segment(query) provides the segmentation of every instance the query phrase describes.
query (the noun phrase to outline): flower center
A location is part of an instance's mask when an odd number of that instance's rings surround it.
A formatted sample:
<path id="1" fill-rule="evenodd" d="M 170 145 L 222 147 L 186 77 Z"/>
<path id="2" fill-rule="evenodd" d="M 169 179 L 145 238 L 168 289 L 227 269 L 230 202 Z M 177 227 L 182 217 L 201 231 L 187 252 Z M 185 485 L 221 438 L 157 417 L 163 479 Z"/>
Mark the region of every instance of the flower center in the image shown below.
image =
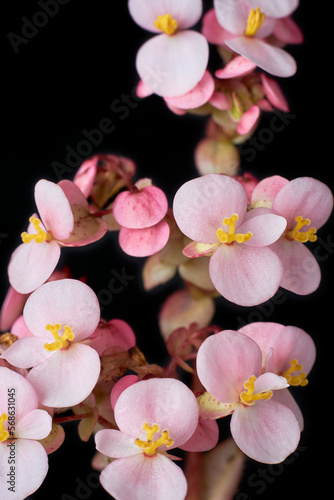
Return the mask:
<path id="1" fill-rule="evenodd" d="M 304 243 L 308 241 L 313 242 L 317 241 L 317 236 L 315 235 L 316 231 L 315 227 L 311 227 L 308 231 L 301 232 L 299 231 L 303 226 L 311 224 L 310 223 L 310 219 L 305 219 L 304 220 L 302 216 L 298 216 L 294 219 L 297 223 L 295 227 L 291 230 L 286 233 L 286 237 L 290 240 L 296 239 L 294 240 Z"/>
<path id="2" fill-rule="evenodd" d="M 303 367 L 301 363 L 300 365 L 297 359 L 292 359 L 290 363 L 290 367 L 283 375 L 287 380 L 288 383 L 292 386 L 300 386 L 305 387 L 308 383 L 308 378 L 307 380 L 306 375 L 303 371 L 302 373 Z M 301 373 L 294 375 L 291 375 L 295 372 L 299 372 L 298 371 Z"/>
<path id="3" fill-rule="evenodd" d="M 0 417 L 0 442 L 2 442 L 8 439 L 9 435 L 9 434 L 5 428 L 4 425 L 4 423 L 7 419 L 8 421 L 8 415 L 5 413 L 3 413 Z"/>
<path id="4" fill-rule="evenodd" d="M 173 35 L 176 30 L 178 26 L 178 24 L 176 20 L 172 18 L 172 15 L 168 13 L 169 14 L 162 15 L 158 15 L 156 21 L 154 22 L 154 26 L 161 31 L 165 32 L 168 35 Z"/>
<path id="5" fill-rule="evenodd" d="M 169 431 L 165 430 L 161 432 L 161 436 L 158 440 L 153 440 L 153 435 L 160 430 L 159 426 L 155 423 L 152 427 L 146 422 L 143 427 L 143 430 L 146 431 L 147 439 L 146 441 L 140 440 L 139 438 L 135 439 L 135 444 L 143 449 L 143 453 L 150 456 L 154 455 L 158 452 L 156 451 L 158 447 L 164 444 L 168 447 L 173 446 L 174 442 L 169 436 Z"/>
<path id="6" fill-rule="evenodd" d="M 262 25 L 265 19 L 265 13 L 261 12 L 259 7 L 255 8 L 257 9 L 252 8 L 250 11 L 247 22 L 247 26 L 245 31 L 245 35 L 250 36 L 254 36 Z"/>
<path id="7" fill-rule="evenodd" d="M 253 376 L 252 376 L 244 383 L 244 387 L 248 391 L 244 391 L 240 394 L 240 398 L 243 404 L 248 405 L 254 405 L 255 401 L 262 399 L 266 401 L 270 399 L 273 395 L 272 391 L 266 391 L 261 393 L 253 394 L 254 392 L 254 383 L 257 377 Z"/>
<path id="8" fill-rule="evenodd" d="M 225 244 L 229 244 L 235 241 L 239 243 L 243 243 L 248 240 L 252 237 L 252 233 L 248 232 L 247 234 L 237 233 L 235 235 L 235 224 L 238 219 L 238 214 L 234 214 L 228 218 L 224 218 L 223 223 L 224 225 L 228 225 L 229 229 L 228 233 L 219 228 L 216 233 L 218 238 L 220 242 Z"/>
<path id="9" fill-rule="evenodd" d="M 76 337 L 69 326 L 65 326 L 63 335 L 60 337 L 57 332 L 62 328 L 60 324 L 56 323 L 55 325 L 47 324 L 46 329 L 50 331 L 55 339 L 55 341 L 51 343 L 45 343 L 44 348 L 48 351 L 54 351 L 65 348 L 69 346 L 71 341 Z"/>
<path id="10" fill-rule="evenodd" d="M 52 240 L 52 236 L 50 232 L 47 232 L 40 228 L 41 221 L 37 218 L 33 216 L 29 218 L 29 222 L 31 222 L 36 230 L 36 234 L 29 234 L 26 232 L 21 233 L 21 236 L 23 243 L 30 243 L 33 239 L 37 243 L 43 243 L 44 241 L 48 241 Z"/>

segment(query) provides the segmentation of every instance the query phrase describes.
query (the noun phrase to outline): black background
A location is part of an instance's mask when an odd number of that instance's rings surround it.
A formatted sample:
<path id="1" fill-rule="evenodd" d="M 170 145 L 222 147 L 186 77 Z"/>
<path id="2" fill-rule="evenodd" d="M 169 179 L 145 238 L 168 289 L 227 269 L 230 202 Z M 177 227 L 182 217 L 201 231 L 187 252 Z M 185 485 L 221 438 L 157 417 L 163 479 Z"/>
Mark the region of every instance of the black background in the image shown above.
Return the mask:
<path id="1" fill-rule="evenodd" d="M 19 233 L 25 229 L 28 217 L 34 209 L 33 187 L 41 177 L 57 183 L 60 178 L 54 162 L 65 165 L 69 147 L 76 151 L 84 136 L 82 131 L 96 129 L 104 118 L 111 119 L 115 127 L 92 152 L 114 153 L 132 158 L 137 163 L 137 177 L 149 177 L 167 193 L 171 205 L 175 191 L 185 181 L 198 175 L 194 166 L 193 150 L 204 133 L 205 120 L 189 116 L 179 117 L 171 113 L 160 98 L 153 96 L 141 101 L 133 97 L 138 79 L 134 63 L 137 49 L 150 35 L 135 24 L 129 17 L 126 0 L 83 2 L 72 0 L 59 7 L 59 12 L 45 21 L 35 13 L 42 11 L 39 2 L 30 0 L 7 3 L 3 6 L 2 63 L 1 212 L 1 301 L 8 288 L 6 269 L 11 253 L 19 243 Z M 302 497 L 313 484 L 322 490 L 330 483 L 328 452 L 333 444 L 331 434 L 332 419 L 331 414 L 332 386 L 330 377 L 333 324 L 331 313 L 332 291 L 333 247 L 321 252 L 323 277 L 319 289 L 310 296 L 300 298 L 284 291 L 284 300 L 264 305 L 262 309 L 247 309 L 231 305 L 222 299 L 218 300 L 214 322 L 224 328 L 238 328 L 255 310 L 258 315 L 251 317 L 299 326 L 312 335 L 317 347 L 317 362 L 309 378 L 311 384 L 294 392 L 305 416 L 305 428 L 301 438 L 299 454 L 292 463 L 272 467 L 248 461 L 237 500 Z M 305 34 L 305 44 L 288 47 L 298 64 L 297 75 L 279 80 L 290 106 L 288 124 L 250 161 L 242 155 L 242 171 L 249 171 L 260 178 L 275 174 L 290 178 L 307 175 L 327 183 L 333 191 L 331 129 L 327 126 L 331 111 L 329 71 L 327 66 L 326 39 L 328 33 L 325 16 L 320 21 L 310 4 L 303 1 L 294 16 Z M 61 264 L 69 264 L 75 278 L 87 275 L 87 282 L 97 293 L 107 287 L 113 269 L 123 269 L 135 279 L 103 309 L 104 319 L 121 318 L 129 322 L 136 332 L 139 347 L 144 351 L 149 362 L 164 363 L 166 354 L 157 323 L 159 308 L 165 297 L 180 285 L 177 279 L 153 292 L 144 292 L 141 279 L 141 266 L 145 260 L 131 258 L 119 251 L 116 234 L 109 234 L 99 242 L 86 248 L 63 251 Z M 45 483 L 31 499 L 111 498 L 91 481 L 87 489 L 76 490 L 78 484 L 88 484 L 91 471 L 89 463 L 94 450 L 91 443 L 85 444 L 77 440 L 76 425 L 67 425 L 65 445 L 49 457 L 50 469 Z M 22 35 L 23 24 L 33 19 L 43 25 L 15 49 L 7 34 Z M 332 217 L 320 231 L 323 241 L 332 234 Z M 61 178 L 73 179 L 78 163 L 62 174 Z M 264 114 L 260 127 L 269 127 L 271 115 Z M 250 477 L 257 478 L 259 474 L 265 474 L 262 484 L 250 482 Z M 222 435 L 229 435 L 228 423 L 223 422 Z M 211 7 L 211 2 L 205 1 L 205 8 Z"/>

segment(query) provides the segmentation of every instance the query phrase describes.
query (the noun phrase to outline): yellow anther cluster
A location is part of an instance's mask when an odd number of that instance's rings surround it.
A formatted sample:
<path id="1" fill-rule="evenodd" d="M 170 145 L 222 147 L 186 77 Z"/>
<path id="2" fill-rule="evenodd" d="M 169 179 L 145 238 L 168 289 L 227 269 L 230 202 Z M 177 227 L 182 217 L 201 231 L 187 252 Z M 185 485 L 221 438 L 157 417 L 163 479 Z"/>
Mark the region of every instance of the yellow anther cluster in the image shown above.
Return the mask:
<path id="1" fill-rule="evenodd" d="M 151 456 L 157 454 L 157 448 L 163 444 L 167 447 L 171 447 L 175 442 L 169 437 L 169 431 L 165 430 L 161 432 L 161 437 L 156 440 L 152 440 L 155 433 L 159 432 L 160 428 L 156 423 L 152 427 L 146 422 L 143 427 L 143 430 L 146 431 L 147 439 L 146 441 L 140 440 L 139 438 L 135 439 L 135 444 L 141 448 L 145 454 Z"/>
<path id="2" fill-rule="evenodd" d="M 2 442 L 8 439 L 9 435 L 9 434 L 5 428 L 4 423 L 7 419 L 8 421 L 8 415 L 5 413 L 3 413 L 0 417 L 0 442 Z"/>
<path id="3" fill-rule="evenodd" d="M 44 344 L 44 348 L 49 351 L 55 351 L 69 346 L 71 341 L 76 337 L 69 326 L 65 326 L 63 335 L 60 337 L 57 332 L 61 329 L 61 326 L 58 322 L 54 325 L 47 324 L 46 329 L 50 331 L 55 339 L 55 341 L 51 343 Z"/>
<path id="4" fill-rule="evenodd" d="M 253 376 L 248 379 L 249 380 L 244 383 L 244 388 L 248 390 L 247 391 L 243 391 L 240 395 L 241 402 L 246 405 L 254 405 L 254 404 L 257 400 L 261 400 L 261 399 L 266 401 L 272 397 L 272 391 L 267 391 L 260 393 L 254 394 L 254 383 L 257 377 Z"/>
<path id="5" fill-rule="evenodd" d="M 50 241 L 52 238 L 51 233 L 45 231 L 40 227 L 41 221 L 37 218 L 33 216 L 29 218 L 29 222 L 31 222 L 35 228 L 36 232 L 35 234 L 29 234 L 26 232 L 21 233 L 21 236 L 23 243 L 30 243 L 33 239 L 37 243 L 42 243 L 45 241 Z"/>
<path id="6" fill-rule="evenodd" d="M 168 14 L 163 15 L 159 15 L 154 23 L 154 26 L 161 31 L 165 32 L 168 36 L 174 34 L 178 26 L 178 24 L 176 20 L 172 18 L 172 15 L 168 13 Z"/>
<path id="7" fill-rule="evenodd" d="M 262 11 L 261 13 L 259 6 L 255 9 L 252 8 L 249 14 L 247 22 L 247 26 L 245 31 L 245 35 L 250 36 L 254 36 L 262 25 L 265 19 L 265 15 Z"/>
<path id="8" fill-rule="evenodd" d="M 216 233 L 218 238 L 220 242 L 225 244 L 229 244 L 235 241 L 239 243 L 243 243 L 251 238 L 253 233 L 249 232 L 247 234 L 237 233 L 235 235 L 235 224 L 238 219 L 238 214 L 233 214 L 232 216 L 223 220 L 223 224 L 229 226 L 229 230 L 228 233 L 219 228 Z"/>
<path id="9" fill-rule="evenodd" d="M 291 230 L 286 233 L 286 237 L 291 240 L 295 239 L 297 241 L 304 243 L 308 241 L 313 242 L 317 241 L 316 230 L 313 226 L 308 231 L 302 232 L 298 231 L 304 226 L 310 224 L 310 219 L 305 219 L 304 220 L 302 216 L 298 216 L 294 219 L 297 223 L 295 227 Z"/>
<path id="10" fill-rule="evenodd" d="M 303 368 L 302 364 L 299 364 L 298 360 L 296 359 L 292 359 L 290 363 L 290 367 L 283 375 L 287 380 L 288 383 L 292 386 L 305 386 L 308 384 L 308 380 L 306 378 L 306 373 L 302 372 Z M 294 375 L 291 375 L 295 372 L 299 372 L 298 371 L 301 373 Z"/>

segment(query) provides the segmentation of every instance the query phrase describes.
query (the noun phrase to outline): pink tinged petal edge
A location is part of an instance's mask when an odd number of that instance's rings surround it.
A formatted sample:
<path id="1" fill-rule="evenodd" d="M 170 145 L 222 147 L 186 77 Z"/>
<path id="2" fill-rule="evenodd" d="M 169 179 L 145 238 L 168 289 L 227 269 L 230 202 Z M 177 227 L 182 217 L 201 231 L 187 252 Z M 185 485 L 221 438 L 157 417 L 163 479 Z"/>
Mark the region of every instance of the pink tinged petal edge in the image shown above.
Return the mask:
<path id="1" fill-rule="evenodd" d="M 32 240 L 29 244 L 23 243 L 16 248 L 11 257 L 8 267 L 8 275 L 10 283 L 16 291 L 23 294 L 27 294 L 33 291 L 45 282 L 51 275 L 58 263 L 61 251 L 60 247 L 54 239 L 48 242 L 38 243 Z"/>
<path id="2" fill-rule="evenodd" d="M 22 294 L 18 292 L 11 286 L 9 286 L 7 293 L 1 307 L 0 316 L 0 331 L 3 332 L 9 330 L 15 321 L 20 315 L 22 312 L 23 308 L 29 294 Z"/>
<path id="3" fill-rule="evenodd" d="M 214 420 L 199 418 L 199 422 L 196 430 L 189 440 L 179 448 L 183 450 L 193 452 L 202 452 L 210 450 L 216 446 L 218 442 L 219 438 L 219 428 L 217 422 Z"/>
<path id="4" fill-rule="evenodd" d="M 79 168 L 74 176 L 73 181 L 79 188 L 82 192 L 86 198 L 88 198 L 94 183 L 95 176 L 96 176 L 99 159 L 98 155 L 94 155 L 93 157 L 88 159 L 83 162 Z"/>
<path id="5" fill-rule="evenodd" d="M 173 211 L 175 220 L 180 230 L 192 240 L 203 243 L 219 243 L 216 233 L 217 229 L 222 227 L 224 217 L 230 217 L 235 213 L 239 216 L 238 223 L 242 223 L 246 213 L 248 200 L 246 191 L 240 182 L 228 176 L 217 174 L 209 174 L 188 181 L 179 188 L 175 195 L 173 205 Z"/>
<path id="6" fill-rule="evenodd" d="M 60 243 L 62 246 L 75 247 L 87 245 L 95 242 L 101 239 L 106 233 L 108 229 L 108 224 L 103 218 L 96 217 L 92 214 L 82 205 L 73 205 L 72 207 L 74 218 L 74 227 L 70 237 Z"/>
<path id="7" fill-rule="evenodd" d="M 67 198 L 71 206 L 76 205 L 82 205 L 87 208 L 89 207 L 88 202 L 85 196 L 79 187 L 72 181 L 67 180 L 63 180 L 58 183 L 59 188 L 60 187 L 61 187 Z"/>
<path id="8" fill-rule="evenodd" d="M 55 352 L 47 351 L 44 347 L 46 340 L 45 338 L 37 338 L 33 336 L 19 339 L 7 349 L 0 358 L 5 359 L 12 365 L 19 368 L 30 368 L 39 365 L 52 356 Z"/>
<path id="9" fill-rule="evenodd" d="M 232 436 L 239 448 L 249 457 L 259 462 L 272 464 L 281 462 L 297 448 L 300 438 L 300 426 L 293 412 L 288 408 L 272 399 L 265 401 L 258 401 L 252 406 L 239 405 L 232 414 L 231 423 L 231 430 Z"/>
<path id="10" fill-rule="evenodd" d="M 281 261 L 283 266 L 283 273 L 280 286 L 294 293 L 301 295 L 307 295 L 314 292 L 319 287 L 321 280 L 321 270 L 319 264 L 310 250 L 302 243 L 294 240 L 290 242 L 287 238 L 282 237 L 270 247 L 277 255 Z"/>
<path id="11" fill-rule="evenodd" d="M 285 218 L 277 216 L 271 213 L 255 216 L 247 220 L 238 228 L 238 232 L 243 234 L 252 233 L 252 238 L 251 238 L 243 244 L 252 247 L 261 247 L 270 245 L 279 239 L 285 230 L 287 224 Z M 254 209 L 255 211 L 260 209 Z"/>
<path id="12" fill-rule="evenodd" d="M 188 30 L 170 36 L 163 34 L 155 36 L 143 44 L 138 51 L 136 61 L 136 66 L 140 77 L 147 86 L 155 93 L 163 97 L 172 97 L 181 96 L 191 91 L 201 80 L 206 70 L 209 54 L 209 49 L 208 44 L 204 36 L 194 31 Z"/>
<path id="13" fill-rule="evenodd" d="M 130 229 L 122 227 L 119 232 L 119 242 L 120 246 L 125 253 L 131 256 L 138 257 L 144 257 L 152 255 L 158 252 L 165 246 L 168 241 L 170 232 L 168 222 L 162 221 L 152 227 L 140 229 Z"/>
<path id="14" fill-rule="evenodd" d="M 265 178 L 260 181 L 255 187 L 252 193 L 251 198 L 251 205 L 255 207 L 258 206 L 266 206 L 271 207 L 274 200 L 277 194 L 285 185 L 289 183 L 289 180 L 283 177 L 276 175 Z"/>
<path id="15" fill-rule="evenodd" d="M 256 124 L 259 118 L 261 112 L 259 106 L 255 105 L 253 105 L 253 106 L 243 113 L 241 117 L 236 130 L 238 134 L 243 135 L 249 133 Z"/>
<path id="16" fill-rule="evenodd" d="M 240 36 L 226 41 L 226 45 L 232 50 L 255 63 L 257 66 L 270 74 L 281 77 L 289 77 L 294 75 L 297 69 L 296 62 L 294 58 L 284 50 L 278 47 L 271 45 L 260 39 L 243 36 Z"/>
<path id="17" fill-rule="evenodd" d="M 165 98 L 166 103 L 170 106 L 186 110 L 190 109 L 194 109 L 203 105 L 209 101 L 214 91 L 215 87 L 215 83 L 213 78 L 210 73 L 206 71 L 203 77 L 197 85 L 191 91 L 186 94 L 182 96 L 177 97 Z"/>
<path id="18" fill-rule="evenodd" d="M 272 105 L 276 108 L 284 112 L 289 112 L 290 110 L 289 105 L 277 81 L 270 77 L 264 73 L 261 73 L 261 80 L 266 96 Z"/>
<path id="19" fill-rule="evenodd" d="M 46 283 L 32 294 L 28 299 L 24 308 L 23 314 L 27 326 L 33 335 L 49 338 L 49 333 L 45 328 L 47 324 L 51 324 L 60 323 L 63 328 L 66 324 L 70 326 L 75 336 L 74 342 L 84 339 L 94 332 L 98 325 L 100 318 L 100 306 L 96 295 L 90 287 L 81 281 L 72 279 L 64 279 Z"/>
<path id="20" fill-rule="evenodd" d="M 239 332 L 229 330 L 225 330 L 209 337 L 203 342 L 199 349 L 197 357 L 197 369 L 199 378 L 205 389 L 219 401 L 223 403 L 235 403 L 239 402 L 240 393 L 244 390 L 243 384 L 253 375 L 257 376 L 260 375 L 261 369 L 262 355 L 259 346 L 252 340 Z"/>
<path id="21" fill-rule="evenodd" d="M 181 2 L 178 0 L 129 0 L 128 5 L 130 14 L 136 23 L 144 29 L 155 33 L 160 32 L 154 25 L 154 23 L 159 15 L 170 13 L 177 22 L 178 24 L 178 29 L 185 29 L 192 26 L 198 22 L 202 14 L 202 0 L 184 0 Z"/>
<path id="22" fill-rule="evenodd" d="M 59 240 L 66 239 L 70 234 L 73 228 L 74 220 L 70 204 L 64 192 L 59 185 L 55 184 L 51 182 L 43 179 L 38 181 L 35 187 L 35 200 L 37 208 L 43 223 L 47 230 L 51 231 L 53 238 Z"/>
<path id="23" fill-rule="evenodd" d="M 122 458 L 115 460 L 104 469 L 100 475 L 100 481 L 104 489 L 112 496 L 120 500 L 128 500 L 135 496 L 136 500 L 169 500 L 172 498 L 175 500 L 184 500 L 187 490 L 187 482 L 183 472 L 175 463 L 165 456 L 159 453 L 152 457 L 148 457 L 141 453 L 130 457 Z"/>
<path id="24" fill-rule="evenodd" d="M 145 186 L 138 192 L 133 193 L 128 191 L 121 192 L 115 199 L 113 206 L 113 214 L 118 224 L 127 228 L 135 229 L 139 229 L 153 226 L 162 220 L 166 214 L 168 209 L 168 201 L 166 196 L 162 190 L 155 186 Z"/>
<path id="25" fill-rule="evenodd" d="M 122 432 L 118 430 L 110 429 L 104 429 L 96 432 L 95 439 L 96 449 L 103 454 L 109 457 L 114 458 L 118 458 L 127 457 L 132 455 L 136 455 L 143 452 L 141 448 L 135 444 L 136 436 L 131 436 Z"/>
<path id="26" fill-rule="evenodd" d="M 23 499 L 27 498 L 39 488 L 43 482 L 48 472 L 48 459 L 46 451 L 40 443 L 36 441 L 28 439 L 19 439 L 15 441 L 15 459 L 17 464 L 19 464 L 18 470 L 19 480 L 15 481 L 15 495 L 13 498 L 13 492 L 8 489 L 6 472 L 8 468 L 8 449 L 4 446 L 0 446 L 0 480 L 1 500 Z"/>
<path id="27" fill-rule="evenodd" d="M 232 245 L 221 245 L 215 253 L 210 258 L 209 271 L 211 279 L 217 291 L 228 300 L 233 303 L 244 306 L 252 306 L 257 305 L 270 299 L 277 291 L 281 283 L 283 271 L 282 263 L 273 250 L 268 247 L 263 247 L 253 248 L 244 244 L 233 243 Z"/>
<path id="28" fill-rule="evenodd" d="M 47 411 L 39 409 L 35 409 L 28 413 L 21 419 L 17 423 L 15 427 L 15 435 L 17 438 L 30 439 L 40 440 L 46 438 L 52 430 L 52 417 Z"/>
<path id="29" fill-rule="evenodd" d="M 31 337 L 33 335 L 27 327 L 24 321 L 23 315 L 20 315 L 13 324 L 11 328 L 11 333 L 19 338 Z"/>
<path id="30" fill-rule="evenodd" d="M 287 17 L 280 19 L 278 19 L 275 25 L 273 33 L 279 41 L 285 44 L 300 44 L 304 42 L 304 35 L 302 31 L 296 23 L 291 17 Z"/>
<path id="31" fill-rule="evenodd" d="M 272 341 L 278 333 L 285 328 L 284 325 L 278 323 L 272 322 L 257 322 L 250 323 L 240 328 L 238 331 L 249 337 L 257 343 L 265 356 L 270 352 L 270 347 Z M 269 371 L 276 372 L 276 370 L 272 369 Z"/>
<path id="32" fill-rule="evenodd" d="M 31 369 L 27 377 L 29 381 L 34 387 L 37 393 L 39 400 L 43 405 L 53 407 L 64 407 L 76 405 L 83 401 L 92 391 L 98 379 L 100 372 L 100 358 L 96 351 L 88 346 L 82 344 L 74 343 L 67 349 L 57 351 L 50 359 L 39 365 Z"/>
<path id="33" fill-rule="evenodd" d="M 0 389 L 0 411 L 3 412 L 8 406 L 8 389 L 13 388 L 15 389 L 15 394 L 20 394 L 20 397 L 16 399 L 15 413 L 17 422 L 21 420 L 26 414 L 38 408 L 38 398 L 34 388 L 25 377 L 6 367 L 0 367 L 0 378 L 1 382 Z"/>
<path id="34" fill-rule="evenodd" d="M 234 37 L 234 35 L 224 29 L 218 22 L 215 11 L 212 7 L 203 17 L 202 26 L 202 32 L 204 36 L 205 36 L 209 43 L 214 44 L 220 46 L 225 46 L 225 40 Z"/>
<path id="35" fill-rule="evenodd" d="M 128 387 L 133 384 L 138 382 L 140 378 L 136 375 L 128 374 L 130 375 L 125 375 L 119 379 L 113 387 L 110 394 L 110 402 L 113 409 L 114 410 L 117 400 L 121 393 Z"/>
<path id="36" fill-rule="evenodd" d="M 142 428 L 146 421 L 150 426 L 154 423 L 159 424 L 160 430 L 169 430 L 170 438 L 174 440 L 173 448 L 177 447 L 185 443 L 191 436 L 197 427 L 199 415 L 197 400 L 193 393 L 186 385 L 179 381 L 174 379 L 164 378 L 166 379 L 150 379 L 140 381 L 126 388 L 119 396 L 115 406 L 115 419 L 118 426 L 121 431 L 133 436 L 146 440 L 146 433 Z"/>
<path id="37" fill-rule="evenodd" d="M 255 63 L 241 56 L 236 56 L 223 68 L 215 72 L 215 76 L 220 79 L 225 79 L 238 77 L 246 75 L 250 73 L 257 67 Z"/>

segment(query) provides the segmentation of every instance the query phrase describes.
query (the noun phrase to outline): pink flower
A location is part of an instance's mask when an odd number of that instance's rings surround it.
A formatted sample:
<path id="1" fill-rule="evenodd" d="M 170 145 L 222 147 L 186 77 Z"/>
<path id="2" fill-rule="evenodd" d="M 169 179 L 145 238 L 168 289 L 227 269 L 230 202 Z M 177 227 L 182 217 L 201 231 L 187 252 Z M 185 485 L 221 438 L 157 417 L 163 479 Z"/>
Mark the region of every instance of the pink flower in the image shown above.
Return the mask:
<path id="1" fill-rule="evenodd" d="M 197 357 L 197 369 L 199 378 L 207 392 L 200 396 L 198 400 L 201 407 L 200 414 L 205 418 L 217 419 L 232 413 L 230 426 L 232 436 L 239 448 L 247 455 L 257 461 L 267 463 L 278 463 L 282 461 L 297 448 L 300 437 L 300 428 L 297 418 L 292 410 L 274 398 L 273 394 L 289 386 L 286 378 L 270 372 L 261 374 L 262 362 L 262 352 L 257 343 L 242 333 L 230 330 L 226 330 L 208 337 L 200 346 Z"/>
<path id="2" fill-rule="evenodd" d="M 202 0 L 129 0 L 128 4 L 130 13 L 136 23 L 144 29 L 154 33 L 160 33 L 150 39 L 141 46 L 137 54 L 136 67 L 141 79 L 147 87 L 155 93 L 163 97 L 177 97 L 188 93 L 199 83 L 203 76 L 207 67 L 209 52 L 208 43 L 203 35 L 192 30 L 188 29 L 198 22 L 202 14 Z"/>
<path id="3" fill-rule="evenodd" d="M 299 386 L 303 387 L 307 385 L 308 381 L 307 377 L 314 364 L 316 356 L 316 350 L 314 342 L 310 336 L 303 330 L 294 326 L 286 326 L 276 323 L 255 322 L 244 326 L 239 331 L 254 340 L 259 346 L 263 355 L 263 362 L 262 371 L 275 373 L 286 378 L 291 387 Z M 273 396 L 275 400 L 290 408 L 294 413 L 299 423 L 301 430 L 303 430 L 303 417 L 300 408 L 288 388 L 283 390 L 275 392 Z"/>
<path id="4" fill-rule="evenodd" d="M 206 255 L 210 257 L 209 272 L 213 284 L 218 292 L 229 301 L 246 306 L 256 305 L 267 300 L 274 295 L 280 285 L 282 274 L 282 265 L 277 255 L 268 247 L 279 238 L 286 226 L 285 219 L 274 214 L 262 213 L 262 209 L 254 209 L 247 213 L 248 196 L 246 191 L 240 182 L 228 176 L 216 174 L 209 174 L 187 182 L 176 192 L 173 207 L 175 220 L 181 231 L 193 241 L 182 250 L 187 257 L 197 257 Z"/>
<path id="5" fill-rule="evenodd" d="M 2 500 L 19 499 L 27 498 L 41 486 L 48 472 L 48 459 L 46 451 L 38 441 L 47 437 L 52 430 L 52 418 L 46 411 L 39 409 L 37 394 L 31 384 L 21 375 L 5 367 L 0 367 L 0 487 Z"/>
<path id="6" fill-rule="evenodd" d="M 113 214 L 116 221 L 121 227 L 119 234 L 119 244 L 123 251 L 129 255 L 139 257 L 143 257 L 151 255 L 162 249 L 166 244 L 168 240 L 170 231 L 168 223 L 163 219 L 167 213 L 168 207 L 168 202 L 166 196 L 162 190 L 155 186 L 151 185 L 151 181 L 147 179 L 141 179 L 136 183 L 131 191 L 124 191 L 118 194 L 113 203 Z"/>
<path id="7" fill-rule="evenodd" d="M 279 176 L 273 176 L 263 180 L 257 185 L 252 194 L 252 206 L 265 206 L 271 208 L 272 213 L 285 217 L 287 224 L 286 230 L 279 240 L 272 245 L 272 249 L 282 261 L 284 271 L 281 284 L 282 287 L 297 294 L 304 295 L 312 293 L 318 288 L 321 278 L 321 270 L 314 256 L 304 243 L 315 242 L 317 238 L 316 231 L 323 226 L 328 219 L 333 209 L 333 195 L 330 189 L 322 182 L 310 177 L 300 177 L 290 181 Z"/>
<path id="8" fill-rule="evenodd" d="M 214 23 L 214 29 L 210 28 L 212 22 L 215 23 L 213 16 L 210 12 L 210 18 L 205 19 L 204 34 L 214 32 L 214 39 L 219 38 L 221 42 L 234 52 L 242 56 L 252 63 L 271 74 L 282 77 L 292 76 L 296 71 L 296 63 L 293 57 L 280 47 L 269 42 L 269 36 L 274 33 L 277 21 L 290 15 L 298 6 L 298 0 L 286 0 L 282 2 L 273 2 L 269 0 L 214 0 L 214 7 L 217 20 L 223 31 L 219 30 Z M 281 26 L 281 30 L 277 30 L 278 35 L 285 30 Z"/>
<path id="9" fill-rule="evenodd" d="M 169 451 L 186 443 L 195 431 L 198 425 L 199 413 L 196 397 L 186 385 L 175 379 L 165 378 L 161 379 L 154 378 L 133 383 L 124 389 L 118 397 L 115 406 L 115 420 L 120 430 L 100 430 L 95 437 L 97 451 L 115 459 L 102 472 L 100 476 L 100 482 L 109 494 L 120 500 L 161 500 L 172 498 L 176 500 L 182 500 L 186 497 L 187 485 L 185 477 L 181 469 L 170 460 Z"/>
<path id="10" fill-rule="evenodd" d="M 90 346 L 98 352 L 100 356 L 108 349 L 117 347 L 123 350 L 128 350 L 136 345 L 136 337 L 130 325 L 121 319 L 114 319 L 107 321 L 101 319 L 98 326 L 90 338 L 91 341 Z"/>
<path id="11" fill-rule="evenodd" d="M 88 203 L 80 189 L 71 181 L 61 181 L 58 185 L 42 178 L 35 186 L 34 196 L 40 219 L 36 215 L 30 216 L 28 231 L 21 234 L 23 243 L 16 248 L 11 257 L 8 267 L 8 274 L 10 283 L 16 291 L 22 294 L 30 293 L 45 282 L 53 272 L 59 260 L 62 246 L 80 246 L 89 244 L 101 238 L 107 232 L 107 226 L 104 221 L 89 215 Z"/>
<path id="12" fill-rule="evenodd" d="M 100 371 L 100 359 L 98 353 L 86 344 L 85 340 L 95 331 L 100 319 L 100 307 L 96 296 L 90 287 L 78 280 L 65 279 L 46 283 L 33 292 L 27 300 L 23 314 L 25 322 L 32 335 L 19 339 L 11 346 L 5 352 L 1 357 L 19 368 L 30 368 L 27 378 L 34 387 L 41 403 L 46 406 L 53 407 L 64 407 L 78 404 L 88 396 L 94 387 L 98 379 Z"/>

